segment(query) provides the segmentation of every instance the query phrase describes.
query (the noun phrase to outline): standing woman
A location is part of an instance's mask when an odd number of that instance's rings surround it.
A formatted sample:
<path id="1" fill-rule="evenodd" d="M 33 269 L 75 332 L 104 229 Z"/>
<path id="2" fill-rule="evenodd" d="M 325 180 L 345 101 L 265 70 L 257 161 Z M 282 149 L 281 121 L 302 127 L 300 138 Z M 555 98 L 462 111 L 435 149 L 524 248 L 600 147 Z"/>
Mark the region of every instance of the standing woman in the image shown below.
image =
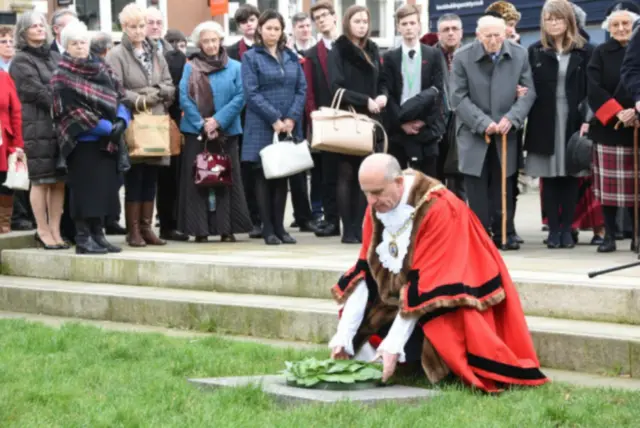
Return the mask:
<path id="1" fill-rule="evenodd" d="M 35 240 L 46 249 L 65 249 L 70 247 L 63 240 L 60 233 L 60 222 L 63 210 L 65 186 L 65 167 L 59 162 L 60 156 L 52 114 L 52 90 L 49 83 L 60 57 L 58 53 L 50 51 L 49 32 L 44 15 L 34 11 L 21 15 L 16 23 L 15 34 L 17 52 L 10 67 L 10 74 L 15 83 L 22 106 L 23 136 L 31 185 L 30 200 L 37 226 Z"/>
<path id="2" fill-rule="evenodd" d="M 173 103 L 175 90 L 165 58 L 158 50 L 158 43 L 152 41 L 146 37 L 146 11 L 133 2 L 124 7 L 119 16 L 120 23 L 123 31 L 121 44 L 113 48 L 106 56 L 106 61 L 120 78 L 125 89 L 124 103 L 133 113 L 135 121 L 135 106 L 137 100 L 139 108 L 144 105 L 157 115 L 167 115 L 169 106 Z M 170 156 L 164 157 L 137 157 L 131 159 L 131 168 L 125 175 L 125 211 L 127 227 L 127 243 L 133 247 L 143 247 L 147 245 L 165 245 L 167 242 L 157 237 L 152 228 L 152 221 L 158 174 L 158 167 L 170 165 Z"/>
<path id="3" fill-rule="evenodd" d="M 287 178 L 266 179 L 262 170 L 259 153 L 265 147 L 273 143 L 274 132 L 281 137 L 291 134 L 298 139 L 302 138 L 302 117 L 304 110 L 307 84 L 297 54 L 286 46 L 285 26 L 283 17 L 278 12 L 269 9 L 262 13 L 258 21 L 254 48 L 246 52 L 242 58 L 242 79 L 247 106 L 242 151 L 242 162 L 251 162 L 253 168 L 258 170 L 255 174 L 256 184 L 255 189 L 260 215 L 263 225 L 262 232 L 266 245 L 295 244 L 296 240 L 284 230 L 284 217 L 287 195 Z"/>
<path id="4" fill-rule="evenodd" d="M 235 242 L 234 233 L 246 233 L 253 229 L 244 193 L 238 148 L 239 137 L 242 133 L 240 114 L 244 105 L 244 99 L 240 63 L 228 57 L 223 45 L 224 31 L 218 22 L 206 21 L 195 28 L 192 37 L 193 42 L 200 48 L 200 52 L 193 54 L 185 66 L 179 89 L 181 109 L 184 113 L 180 126 L 187 139 L 182 154 L 179 183 L 178 230 L 196 237 L 196 242 L 205 242 L 208 235 L 220 235 L 223 242 Z M 232 183 L 230 187 L 212 188 L 198 188 L 194 183 L 193 165 L 197 155 L 206 148 L 211 152 L 224 153 L 231 158 Z M 198 139 L 203 132 L 212 137 L 207 143 Z M 215 211 L 209 205 L 211 191 L 214 195 Z"/>
<path id="5" fill-rule="evenodd" d="M 603 24 L 603 28 L 610 33 L 611 39 L 596 48 L 587 69 L 589 80 L 589 104 L 595 114 L 590 123 L 589 135 L 596 145 L 593 159 L 594 193 L 602 207 L 605 224 L 605 241 L 598 247 L 597 252 L 611 252 L 616 250 L 616 219 L 618 208 L 627 208 L 632 219 L 633 217 L 634 189 L 633 184 L 634 163 L 633 148 L 633 126 L 637 123 L 633 98 L 621 81 L 620 71 L 634 23 L 639 19 L 640 9 L 633 2 L 623 2 L 612 8 L 613 12 L 609 14 Z M 619 121 L 624 126 L 616 131 L 615 127 Z"/>
<path id="6" fill-rule="evenodd" d="M 547 248 L 573 248 L 575 244 L 571 232 L 571 227 L 578 199 L 579 183 L 578 178 L 567 175 L 565 156 L 567 142 L 574 133 L 581 130 L 585 122 L 580 106 L 585 102 L 587 94 L 587 84 L 586 69 L 592 50 L 578 31 L 576 20 L 571 4 L 563 0 L 550 0 L 544 4 L 541 15 L 541 40 L 529 46 L 529 60 L 531 65 L 537 98 L 529 114 L 524 148 L 527 152 L 525 171 L 527 175 L 541 178 L 543 185 L 543 208 L 548 218 L 549 234 L 547 241 Z"/>
<path id="7" fill-rule="evenodd" d="M 76 254 L 104 254 L 108 252 L 120 253 L 121 249 L 107 242 L 103 229 L 103 220 L 118 203 L 118 148 L 129 119 L 129 111 L 120 103 L 124 96 L 124 89 L 110 67 L 89 52 L 91 37 L 85 24 L 78 20 L 68 24 L 61 32 L 61 43 L 64 53 L 51 82 L 53 90 L 53 112 L 58 128 L 58 138 L 61 154 L 65 158 L 68 169 L 68 183 L 70 191 L 70 216 L 74 220 L 76 232 Z"/>
<path id="8" fill-rule="evenodd" d="M 370 12 L 365 6 L 354 5 L 348 8 L 343 18 L 343 34 L 336 41 L 328 56 L 328 71 L 331 90 L 333 95 L 340 89 L 345 89 L 340 108 L 346 111 L 351 106 L 359 113 L 376 118 L 387 104 L 387 96 L 380 92 L 381 65 L 378 46 L 370 38 Z M 338 155 L 337 182 L 337 201 L 338 209 L 343 225 L 342 242 L 348 244 L 360 243 L 362 239 L 361 229 L 367 202 L 358 182 L 358 171 L 363 158 L 358 156 Z"/>

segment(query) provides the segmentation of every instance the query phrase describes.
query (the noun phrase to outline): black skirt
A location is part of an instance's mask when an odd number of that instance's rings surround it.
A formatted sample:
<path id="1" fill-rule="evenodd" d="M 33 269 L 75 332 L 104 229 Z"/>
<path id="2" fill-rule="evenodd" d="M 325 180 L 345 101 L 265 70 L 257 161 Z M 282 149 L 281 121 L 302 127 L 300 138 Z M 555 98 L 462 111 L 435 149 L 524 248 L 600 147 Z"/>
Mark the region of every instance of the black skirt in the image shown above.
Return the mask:
<path id="1" fill-rule="evenodd" d="M 117 166 L 117 154 L 111 154 L 101 149 L 102 145 L 99 141 L 93 142 L 78 142 L 76 146 L 67 159 L 67 166 L 68 170 L 67 183 L 69 187 L 71 216 L 73 219 L 102 218 L 113 213 L 118 203 L 118 192 L 119 184 Z"/>
<path id="2" fill-rule="evenodd" d="M 232 185 L 228 187 L 215 188 L 215 196 L 216 204 L 215 211 L 209 211 L 209 189 L 196 187 L 194 183 L 194 176 L 193 167 L 196 156 L 204 150 L 204 143 L 198 140 L 196 135 L 190 134 L 185 134 L 185 144 L 182 150 L 179 182 L 178 225 L 178 230 L 190 236 L 204 236 L 229 235 L 237 233 L 247 233 L 253 229 L 244 192 L 240 167 L 240 158 L 238 148 L 238 136 L 228 137 L 224 146 L 225 153 L 231 157 L 232 177 Z M 217 143 L 209 143 L 209 151 L 216 154 L 220 149 Z"/>

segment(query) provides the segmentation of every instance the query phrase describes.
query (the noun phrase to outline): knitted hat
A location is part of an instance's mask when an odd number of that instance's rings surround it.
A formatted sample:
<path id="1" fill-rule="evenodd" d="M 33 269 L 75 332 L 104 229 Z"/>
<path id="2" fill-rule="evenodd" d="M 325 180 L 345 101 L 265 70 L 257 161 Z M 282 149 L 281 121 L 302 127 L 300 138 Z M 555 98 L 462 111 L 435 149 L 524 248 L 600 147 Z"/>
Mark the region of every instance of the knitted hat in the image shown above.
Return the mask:
<path id="1" fill-rule="evenodd" d="M 506 21 L 514 21 L 519 22 L 521 18 L 521 14 L 512 3 L 505 1 L 496 1 L 488 6 L 484 13 L 490 14 L 489 13 L 492 12 L 498 13 L 500 17 Z"/>
<path id="2" fill-rule="evenodd" d="M 606 11 L 604 15 L 608 17 L 611 13 L 618 11 L 622 11 L 624 10 L 640 15 L 640 8 L 635 2 L 631 1 L 621 1 L 612 4 Z"/>
<path id="3" fill-rule="evenodd" d="M 186 36 L 180 30 L 174 29 L 169 29 L 166 33 L 164 38 L 168 43 L 172 44 L 180 42 L 187 42 Z"/>

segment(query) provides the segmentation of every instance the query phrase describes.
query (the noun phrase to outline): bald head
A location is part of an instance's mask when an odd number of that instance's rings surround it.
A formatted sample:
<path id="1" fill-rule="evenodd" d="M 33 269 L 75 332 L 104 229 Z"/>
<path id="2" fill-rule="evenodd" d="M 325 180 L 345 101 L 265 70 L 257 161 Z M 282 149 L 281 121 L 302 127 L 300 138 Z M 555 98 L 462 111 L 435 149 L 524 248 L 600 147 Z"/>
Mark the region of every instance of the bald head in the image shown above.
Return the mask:
<path id="1" fill-rule="evenodd" d="M 359 179 L 360 185 L 367 198 L 370 205 L 378 212 L 387 212 L 396 207 L 400 201 L 404 188 L 404 178 L 402 174 L 402 170 L 396 158 L 387 154 L 377 153 L 368 156 L 363 161 L 359 170 Z"/>

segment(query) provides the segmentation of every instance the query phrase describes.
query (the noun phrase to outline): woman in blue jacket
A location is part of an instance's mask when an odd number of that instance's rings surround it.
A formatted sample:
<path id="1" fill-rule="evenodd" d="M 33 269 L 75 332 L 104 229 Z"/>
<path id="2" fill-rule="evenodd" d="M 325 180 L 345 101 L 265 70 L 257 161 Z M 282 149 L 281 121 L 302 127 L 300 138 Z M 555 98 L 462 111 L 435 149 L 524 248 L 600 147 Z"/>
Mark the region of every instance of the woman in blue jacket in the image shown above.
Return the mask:
<path id="1" fill-rule="evenodd" d="M 118 173 L 122 171 L 120 159 L 127 156 L 122 141 L 123 134 L 130 120 L 130 113 L 121 103 L 125 92 L 117 77 L 109 66 L 89 53 L 90 34 L 83 23 L 75 22 L 66 26 L 61 36 L 65 52 L 50 82 L 53 94 L 53 112 L 57 130 L 61 156 L 66 160 L 68 172 L 67 182 L 70 189 L 70 214 L 76 226 L 76 254 L 104 254 L 108 252 L 120 252 L 121 248 L 114 246 L 106 240 L 103 229 L 103 219 L 112 212 L 118 201 Z"/>
<path id="2" fill-rule="evenodd" d="M 191 38 L 201 50 L 193 55 L 185 66 L 179 89 L 180 106 L 184 113 L 180 127 L 186 138 L 181 161 L 178 212 L 178 230 L 185 234 L 195 236 L 197 242 L 206 242 L 209 235 L 220 235 L 222 242 L 235 242 L 235 233 L 245 233 L 253 230 L 245 197 L 241 175 L 238 148 L 238 140 L 242 132 L 240 117 L 244 102 L 239 62 L 229 58 L 222 44 L 224 33 L 222 27 L 214 21 L 207 21 L 197 26 Z M 232 183 L 230 187 L 203 188 L 195 186 L 193 165 L 196 158 L 205 148 L 212 153 L 223 153 L 230 157 L 231 165 Z"/>
<path id="3" fill-rule="evenodd" d="M 284 33 L 284 18 L 275 10 L 267 10 L 259 17 L 255 40 L 255 47 L 244 54 L 242 60 L 242 78 L 247 105 L 242 152 L 242 162 L 252 162 L 255 169 L 261 169 L 260 151 L 273 142 L 274 132 L 281 137 L 290 134 L 297 138 L 302 138 L 302 128 L 301 123 L 305 100 L 307 84 L 297 54 L 286 46 L 286 37 Z M 263 237 L 267 245 L 292 244 L 297 242 L 284 230 L 284 216 L 287 194 L 287 178 L 266 180 L 262 171 L 257 171 L 255 175 L 256 183 L 255 188 L 258 205 L 263 227 Z"/>

